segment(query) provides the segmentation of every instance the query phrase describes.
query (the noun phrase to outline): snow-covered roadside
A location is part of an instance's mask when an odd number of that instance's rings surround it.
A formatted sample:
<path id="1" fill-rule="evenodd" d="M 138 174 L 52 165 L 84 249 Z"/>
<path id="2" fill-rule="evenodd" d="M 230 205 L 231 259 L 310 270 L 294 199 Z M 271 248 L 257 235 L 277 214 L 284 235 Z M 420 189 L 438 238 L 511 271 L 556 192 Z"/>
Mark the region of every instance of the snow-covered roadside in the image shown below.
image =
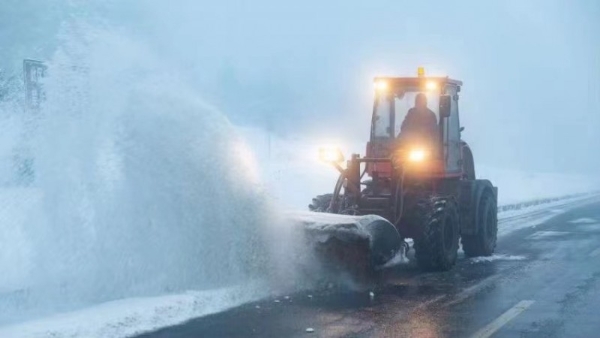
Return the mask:
<path id="1" fill-rule="evenodd" d="M 588 193 L 564 198 L 560 198 L 544 203 L 530 204 L 525 202 L 521 208 L 513 208 L 499 213 L 498 237 L 502 237 L 524 228 L 535 227 L 558 215 L 567 211 L 574 207 L 600 201 L 600 193 Z"/>
<path id="2" fill-rule="evenodd" d="M 73 338 L 77 337 L 86 338 L 113 338 L 128 337 L 150 331 L 184 322 L 193 318 L 223 311 L 240 304 L 250 302 L 268 296 L 265 292 L 266 286 L 259 282 L 251 282 L 238 286 L 213 290 L 197 291 L 190 291 L 185 293 L 154 297 L 124 299 L 101 304 L 77 311 L 55 315 L 41 319 L 0 328 L 0 337 L 7 338 Z"/>
<path id="3" fill-rule="evenodd" d="M 469 260 L 472 264 L 477 263 L 485 262 L 502 261 L 516 261 L 525 260 L 526 258 L 525 256 L 513 255 L 499 254 L 495 254 L 491 256 L 486 256 L 470 258 Z"/>
<path id="4" fill-rule="evenodd" d="M 498 205 L 498 213 L 505 213 L 526 208 L 529 210 L 533 210 L 537 207 L 544 207 L 550 203 L 563 202 L 569 200 L 578 200 L 582 198 L 593 197 L 600 194 L 600 190 L 598 191 L 593 191 L 582 193 L 572 194 L 568 195 L 564 195 L 556 197 L 541 198 L 530 200 L 525 200 L 517 203 Z"/>

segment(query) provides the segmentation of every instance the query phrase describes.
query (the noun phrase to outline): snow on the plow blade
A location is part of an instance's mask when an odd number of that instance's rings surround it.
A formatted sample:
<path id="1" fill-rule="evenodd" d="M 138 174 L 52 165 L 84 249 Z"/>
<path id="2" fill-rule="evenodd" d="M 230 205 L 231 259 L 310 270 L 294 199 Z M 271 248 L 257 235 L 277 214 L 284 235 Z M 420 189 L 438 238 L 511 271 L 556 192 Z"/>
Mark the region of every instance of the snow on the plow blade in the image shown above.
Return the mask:
<path id="1" fill-rule="evenodd" d="M 375 215 L 357 216 L 310 212 L 295 212 L 287 214 L 288 218 L 298 226 L 303 227 L 309 243 L 313 247 L 318 258 L 325 268 L 333 272 L 348 272 L 352 277 L 360 279 L 367 278 L 377 268 L 381 266 L 394 257 L 401 247 L 402 240 L 396 228 L 389 222 L 383 218 Z"/>

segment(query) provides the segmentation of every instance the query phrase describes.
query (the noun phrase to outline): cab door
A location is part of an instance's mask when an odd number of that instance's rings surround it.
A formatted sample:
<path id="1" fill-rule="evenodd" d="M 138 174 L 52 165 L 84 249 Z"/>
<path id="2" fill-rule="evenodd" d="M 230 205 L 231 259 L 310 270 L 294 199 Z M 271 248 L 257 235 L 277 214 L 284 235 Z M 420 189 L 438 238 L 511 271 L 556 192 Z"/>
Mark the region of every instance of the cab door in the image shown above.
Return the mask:
<path id="1" fill-rule="evenodd" d="M 448 85 L 445 90 L 445 94 L 450 96 L 451 100 L 450 112 L 450 116 L 441 119 L 443 134 L 442 134 L 444 150 L 444 154 L 447 174 L 455 175 L 460 175 L 462 170 L 461 165 L 461 150 L 460 127 L 458 104 L 458 99 L 459 99 L 457 87 L 452 85 Z"/>

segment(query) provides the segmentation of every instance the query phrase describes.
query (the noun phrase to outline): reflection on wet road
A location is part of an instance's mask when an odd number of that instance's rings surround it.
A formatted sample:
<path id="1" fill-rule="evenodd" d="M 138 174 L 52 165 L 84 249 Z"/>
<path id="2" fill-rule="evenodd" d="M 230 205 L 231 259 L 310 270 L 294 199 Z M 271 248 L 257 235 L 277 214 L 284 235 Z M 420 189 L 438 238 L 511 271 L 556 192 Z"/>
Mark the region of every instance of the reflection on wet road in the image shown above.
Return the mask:
<path id="1" fill-rule="evenodd" d="M 463 257 L 453 270 L 445 273 L 422 273 L 410 265 L 402 265 L 384 272 L 385 283 L 371 292 L 331 292 L 295 294 L 287 298 L 272 299 L 250 304 L 225 312 L 197 319 L 184 324 L 141 336 L 146 337 L 346 337 L 594 337 L 600 337 L 600 229 L 600 202 L 576 208 L 534 226 L 528 226 L 500 238 L 496 255 L 490 258 L 468 259 Z"/>

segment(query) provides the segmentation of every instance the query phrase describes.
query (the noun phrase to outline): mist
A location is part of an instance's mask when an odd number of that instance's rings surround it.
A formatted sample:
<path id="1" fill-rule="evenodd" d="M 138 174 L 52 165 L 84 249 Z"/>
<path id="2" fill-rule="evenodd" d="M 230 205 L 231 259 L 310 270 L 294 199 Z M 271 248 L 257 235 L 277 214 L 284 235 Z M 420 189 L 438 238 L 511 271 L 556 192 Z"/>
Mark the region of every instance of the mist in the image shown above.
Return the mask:
<path id="1" fill-rule="evenodd" d="M 367 139 L 372 97 L 371 78 L 377 75 L 412 76 L 421 64 L 431 75 L 447 75 L 464 81 L 461 104 L 465 137 L 475 150 L 478 163 L 522 170 L 595 174 L 600 158 L 592 155 L 594 146 L 600 145 L 600 59 L 600 5 L 591 2 L 543 1 L 502 1 L 481 3 L 466 1 L 450 6 L 445 2 L 380 1 L 355 4 L 311 1 L 286 5 L 275 2 L 239 2 L 201 4 L 184 2 L 167 10 L 159 3 L 147 7 L 145 24 L 135 28 L 150 34 L 155 46 L 174 64 L 180 65 L 194 82 L 237 123 L 261 125 L 281 135 L 333 134 L 348 139 Z"/>
<path id="2" fill-rule="evenodd" d="M 235 123 L 256 126 L 286 137 L 313 135 L 366 140 L 372 100 L 372 77 L 379 75 L 412 76 L 418 66 L 425 66 L 428 74 L 449 76 L 464 81 L 461 103 L 464 135 L 474 149 L 478 163 L 506 168 L 537 171 L 595 174 L 600 162 L 593 149 L 600 144 L 600 22 L 600 5 L 594 2 L 542 1 L 505 1 L 485 2 L 465 1 L 450 5 L 442 1 L 372 1 L 360 3 L 308 1 L 290 4 L 273 1 L 238 1 L 204 2 L 182 0 L 167 4 L 161 1 L 55 2 L 16 2 L 3 7 L 4 16 L 13 22 L 18 12 L 32 19 L 15 24 L 19 28 L 3 32 L 0 38 L 2 45 L 19 47 L 3 49 L 2 65 L 15 65 L 24 57 L 45 58 L 55 44 L 53 35 L 67 19 L 90 17 L 89 12 L 104 13 L 92 19 L 106 24 L 123 27 L 140 38 L 173 69 L 188 80 Z"/>
<path id="3" fill-rule="evenodd" d="M 369 136 L 374 76 L 414 76 L 418 66 L 424 66 L 428 75 L 447 76 L 464 81 L 460 100 L 463 137 L 472 146 L 477 166 L 504 170 L 509 180 L 512 173 L 547 173 L 598 177 L 600 137 L 600 3 L 541 0 L 450 3 L 446 1 L 371 1 L 359 3 L 310 1 L 287 3 L 272 1 L 149 1 L 7 0 L 0 7 L 0 173 L 10 176 L 13 151 L 22 140 L 22 59 L 29 58 L 45 61 L 50 67 L 46 87 L 49 93 L 32 147 L 41 169 L 34 188 L 42 190 L 21 200 L 8 196 L 10 212 L 29 217 L 9 219 L 1 238 L 10 245 L 0 257 L 0 266 L 10 267 L 10 289 L 40 283 L 34 300 L 49 307 L 64 300 L 60 292 L 46 299 L 47 288 L 61 289 L 66 280 L 71 283 L 71 307 L 114 299 L 230 284 L 262 275 L 270 263 L 262 241 L 265 220 L 276 218 L 273 209 L 307 204 L 311 195 L 326 192 L 335 183 L 336 170 L 315 165 L 316 147 L 322 142 L 340 142 L 346 152 L 362 152 Z M 524 176 L 506 191 L 520 192 L 529 176 Z M 274 201 L 265 200 L 262 188 L 270 178 L 266 191 L 280 197 Z M 10 318 L 1 319 L 8 323 L 21 315 L 15 306 Z M 221 265 L 216 247 L 229 258 Z M 255 267 L 245 261 L 255 256 L 260 258 Z M 277 250 L 285 251 L 287 243 L 281 241 Z M 120 260 L 125 253 L 132 257 L 130 261 Z M 595 189 L 580 184 L 579 190 Z M 203 237 L 199 247 L 194 236 Z M 206 257 L 202 265 L 195 257 Z"/>

